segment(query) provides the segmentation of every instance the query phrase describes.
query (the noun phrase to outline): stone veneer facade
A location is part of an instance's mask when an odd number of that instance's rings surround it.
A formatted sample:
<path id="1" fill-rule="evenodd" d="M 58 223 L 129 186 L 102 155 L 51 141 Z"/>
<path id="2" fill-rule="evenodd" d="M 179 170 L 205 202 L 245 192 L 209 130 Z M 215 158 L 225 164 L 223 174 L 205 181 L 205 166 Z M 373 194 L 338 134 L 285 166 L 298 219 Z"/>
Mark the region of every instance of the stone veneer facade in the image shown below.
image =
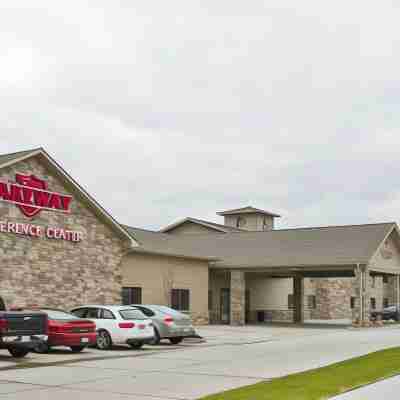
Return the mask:
<path id="1" fill-rule="evenodd" d="M 80 304 L 91 303 L 121 303 L 121 259 L 126 248 L 130 245 L 129 240 L 122 239 L 107 225 L 100 220 L 69 185 L 64 182 L 39 156 L 35 156 L 0 170 L 0 179 L 4 181 L 15 181 L 15 173 L 32 174 L 48 182 L 48 190 L 72 195 L 71 214 L 48 211 L 42 211 L 32 219 L 25 217 L 16 205 L 0 202 L 0 221 L 31 223 L 38 225 L 59 227 L 83 232 L 83 240 L 79 243 L 43 238 L 36 238 L 8 233 L 0 233 L 0 295 L 4 300 L 7 307 L 35 305 L 68 309 Z"/>

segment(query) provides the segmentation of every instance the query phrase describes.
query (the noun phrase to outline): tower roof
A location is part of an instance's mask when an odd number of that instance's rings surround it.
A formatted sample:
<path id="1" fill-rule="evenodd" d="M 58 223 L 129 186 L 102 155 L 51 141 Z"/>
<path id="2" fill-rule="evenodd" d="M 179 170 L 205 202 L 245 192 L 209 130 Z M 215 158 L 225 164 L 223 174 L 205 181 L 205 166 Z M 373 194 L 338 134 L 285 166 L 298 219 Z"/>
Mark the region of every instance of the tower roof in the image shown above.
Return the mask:
<path id="1" fill-rule="evenodd" d="M 217 212 L 217 215 L 223 216 L 227 215 L 246 214 L 253 214 L 257 213 L 258 214 L 262 214 L 274 217 L 281 217 L 281 216 L 275 213 L 273 213 L 269 211 L 256 208 L 251 206 L 246 206 L 248 207 L 243 207 L 241 208 L 228 210 L 220 212 Z"/>

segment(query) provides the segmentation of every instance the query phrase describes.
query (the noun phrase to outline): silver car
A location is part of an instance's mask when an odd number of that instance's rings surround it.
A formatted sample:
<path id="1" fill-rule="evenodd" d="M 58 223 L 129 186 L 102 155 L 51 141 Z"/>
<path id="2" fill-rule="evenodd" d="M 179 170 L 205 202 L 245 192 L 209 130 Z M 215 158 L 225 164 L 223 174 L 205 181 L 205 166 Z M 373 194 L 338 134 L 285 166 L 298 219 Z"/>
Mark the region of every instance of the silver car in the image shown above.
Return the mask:
<path id="1" fill-rule="evenodd" d="M 197 336 L 190 317 L 178 311 L 168 307 L 159 305 L 149 305 L 135 304 L 137 305 L 130 305 L 138 309 L 150 319 L 152 320 L 154 327 L 155 337 L 152 344 L 159 344 L 160 340 L 166 338 L 173 344 L 178 344 L 186 337 L 197 337 Z"/>

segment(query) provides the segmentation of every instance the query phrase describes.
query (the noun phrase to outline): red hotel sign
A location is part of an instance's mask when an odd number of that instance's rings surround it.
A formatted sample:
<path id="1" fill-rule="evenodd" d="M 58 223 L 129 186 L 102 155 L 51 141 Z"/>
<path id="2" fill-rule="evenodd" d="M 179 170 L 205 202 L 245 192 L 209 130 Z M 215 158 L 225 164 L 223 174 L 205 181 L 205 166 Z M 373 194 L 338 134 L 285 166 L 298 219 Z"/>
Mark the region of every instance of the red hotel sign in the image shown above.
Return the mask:
<path id="1" fill-rule="evenodd" d="M 42 210 L 48 210 L 66 213 L 70 213 L 70 205 L 72 198 L 71 196 L 53 192 L 48 190 L 47 182 L 32 175 L 25 175 L 17 173 L 15 178 L 16 182 L 6 182 L 0 181 L 0 201 L 2 201 L 14 204 L 19 207 L 23 214 L 30 218 L 32 218 Z"/>
<path id="2" fill-rule="evenodd" d="M 63 228 L 47 226 L 47 227 L 32 224 L 18 223 L 6 221 L 0 221 L 0 233 L 11 233 L 24 236 L 35 237 L 41 238 L 42 237 L 49 239 L 61 240 L 73 242 L 79 242 L 83 240 L 83 233 L 79 231 L 68 230 Z"/>

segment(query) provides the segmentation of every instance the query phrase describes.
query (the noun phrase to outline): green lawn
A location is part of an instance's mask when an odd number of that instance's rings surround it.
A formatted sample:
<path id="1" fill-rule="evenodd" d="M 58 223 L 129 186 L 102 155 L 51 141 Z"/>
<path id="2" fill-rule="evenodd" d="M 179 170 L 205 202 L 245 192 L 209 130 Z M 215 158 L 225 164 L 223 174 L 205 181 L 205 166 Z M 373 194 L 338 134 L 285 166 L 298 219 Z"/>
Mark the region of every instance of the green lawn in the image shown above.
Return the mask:
<path id="1" fill-rule="evenodd" d="M 205 397 L 202 400 L 299 400 L 322 400 L 366 384 L 395 375 L 400 374 L 400 347 L 389 349 L 368 354 L 368 355 L 352 359 L 325 367 L 279 378 L 267 382 L 263 382 L 253 385 L 240 388 Z"/>

